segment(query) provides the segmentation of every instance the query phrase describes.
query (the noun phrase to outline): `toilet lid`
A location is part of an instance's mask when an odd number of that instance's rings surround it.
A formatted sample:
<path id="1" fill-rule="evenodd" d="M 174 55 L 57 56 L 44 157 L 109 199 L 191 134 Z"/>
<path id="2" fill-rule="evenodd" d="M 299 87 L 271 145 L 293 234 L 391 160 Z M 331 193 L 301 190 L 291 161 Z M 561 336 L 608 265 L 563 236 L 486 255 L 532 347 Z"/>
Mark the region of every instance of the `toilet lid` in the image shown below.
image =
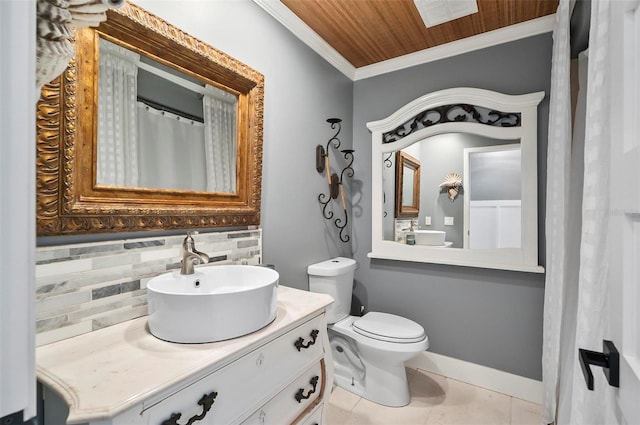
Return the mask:
<path id="1" fill-rule="evenodd" d="M 353 326 L 354 331 L 362 335 L 372 338 L 384 341 L 404 343 L 409 343 L 422 341 L 425 337 L 424 328 L 417 323 L 405 318 L 391 314 L 378 312 L 369 312 L 362 317 L 354 321 Z"/>

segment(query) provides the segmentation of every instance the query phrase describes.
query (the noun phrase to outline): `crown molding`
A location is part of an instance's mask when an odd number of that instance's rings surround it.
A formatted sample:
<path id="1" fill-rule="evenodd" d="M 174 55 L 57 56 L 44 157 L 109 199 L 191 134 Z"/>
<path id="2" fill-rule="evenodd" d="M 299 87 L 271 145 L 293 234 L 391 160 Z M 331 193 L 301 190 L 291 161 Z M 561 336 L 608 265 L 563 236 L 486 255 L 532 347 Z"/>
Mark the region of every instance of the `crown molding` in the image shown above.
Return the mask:
<path id="1" fill-rule="evenodd" d="M 441 45 L 374 64 L 358 68 L 352 65 L 279 0 L 252 0 L 258 5 L 333 66 L 353 81 L 364 79 L 408 68 L 414 66 L 509 42 L 553 31 L 556 20 L 555 14 L 549 15 Z"/>
<path id="2" fill-rule="evenodd" d="M 414 66 L 474 51 L 541 34 L 552 31 L 556 20 L 553 14 L 495 30 L 441 45 L 374 64 L 362 67 L 356 69 L 354 81 L 400 70 Z"/>
<path id="3" fill-rule="evenodd" d="M 351 80 L 355 79 L 356 68 L 350 63 L 296 15 L 282 3 L 278 0 L 252 0 L 259 6 L 284 26 L 309 47 Z"/>

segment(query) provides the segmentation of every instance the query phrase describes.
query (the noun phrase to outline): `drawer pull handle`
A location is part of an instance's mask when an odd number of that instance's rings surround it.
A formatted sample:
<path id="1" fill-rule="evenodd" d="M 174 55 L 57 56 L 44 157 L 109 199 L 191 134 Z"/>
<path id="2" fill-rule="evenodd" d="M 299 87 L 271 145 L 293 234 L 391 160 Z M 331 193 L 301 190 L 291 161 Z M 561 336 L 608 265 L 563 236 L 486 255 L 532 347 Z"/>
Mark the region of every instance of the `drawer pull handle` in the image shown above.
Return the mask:
<path id="1" fill-rule="evenodd" d="M 310 333 L 311 340 L 306 344 L 304 344 L 304 341 L 302 337 L 299 337 L 297 341 L 294 344 L 298 351 L 301 351 L 302 348 L 306 349 L 315 344 L 317 338 L 319 334 L 319 330 L 315 329 Z"/>
<path id="2" fill-rule="evenodd" d="M 311 378 L 310 383 L 312 386 L 312 390 L 311 388 L 305 396 L 304 393 L 304 389 L 302 389 L 302 388 L 298 390 L 295 396 L 296 401 L 299 403 L 303 400 L 309 399 L 312 394 L 315 393 L 317 385 L 319 378 L 318 376 L 315 376 Z"/>
<path id="3" fill-rule="evenodd" d="M 195 422 L 203 419 L 209 411 L 213 405 L 218 394 L 217 392 L 212 392 L 209 394 L 205 394 L 197 403 L 202 406 L 203 410 L 201 414 L 192 416 L 185 425 L 191 425 Z M 172 413 L 170 418 L 163 421 L 160 425 L 180 425 L 178 421 L 182 415 L 181 413 Z"/>

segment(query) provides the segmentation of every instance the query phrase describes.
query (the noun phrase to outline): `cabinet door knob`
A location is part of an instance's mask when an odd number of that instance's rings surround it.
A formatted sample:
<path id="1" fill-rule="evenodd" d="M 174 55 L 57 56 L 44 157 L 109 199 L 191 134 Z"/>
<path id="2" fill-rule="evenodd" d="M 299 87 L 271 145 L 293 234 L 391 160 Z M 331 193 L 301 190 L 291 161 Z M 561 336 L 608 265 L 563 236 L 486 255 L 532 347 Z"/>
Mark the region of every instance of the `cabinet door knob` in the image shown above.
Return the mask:
<path id="1" fill-rule="evenodd" d="M 297 351 L 301 351 L 302 348 L 306 349 L 315 344 L 317 338 L 319 334 L 319 330 L 315 329 L 310 333 L 311 340 L 306 344 L 304 344 L 304 339 L 301 337 L 298 338 L 294 344 L 294 345 L 297 349 Z"/>
<path id="2" fill-rule="evenodd" d="M 311 378 L 310 383 L 312 385 L 312 389 L 309 390 L 305 396 L 304 391 L 304 389 L 299 389 L 295 395 L 295 398 L 298 403 L 302 403 L 300 402 L 305 399 L 309 399 L 312 394 L 315 393 L 318 381 L 319 381 L 319 376 L 315 376 Z"/>
<path id="3" fill-rule="evenodd" d="M 204 394 L 200 400 L 196 403 L 202 406 L 203 410 L 201 414 L 192 416 L 186 423 L 185 425 L 191 425 L 195 422 L 203 419 L 209 411 L 213 405 L 218 394 L 217 392 L 212 392 L 209 394 Z M 172 413 L 170 417 L 162 422 L 161 425 L 180 425 L 178 422 L 182 415 L 181 413 Z"/>

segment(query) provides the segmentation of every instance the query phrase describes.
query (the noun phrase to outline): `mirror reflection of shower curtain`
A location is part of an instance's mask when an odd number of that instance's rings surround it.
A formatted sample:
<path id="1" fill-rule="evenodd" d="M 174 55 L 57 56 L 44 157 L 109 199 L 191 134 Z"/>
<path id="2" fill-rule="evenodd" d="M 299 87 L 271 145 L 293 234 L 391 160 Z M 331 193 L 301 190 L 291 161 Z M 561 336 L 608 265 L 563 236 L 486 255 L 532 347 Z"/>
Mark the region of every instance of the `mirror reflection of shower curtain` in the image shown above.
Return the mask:
<path id="1" fill-rule="evenodd" d="M 213 192 L 236 193 L 236 185 L 236 96 L 218 89 L 207 84 L 203 102 L 205 129 L 205 149 L 207 184 L 207 191 Z"/>
<path id="2" fill-rule="evenodd" d="M 205 191 L 207 187 L 204 153 L 204 124 L 171 113 L 158 110 L 138 101 L 138 128 L 140 161 L 139 165 L 140 171 L 139 187 L 197 191 Z"/>
<path id="3" fill-rule="evenodd" d="M 137 64 L 139 55 L 100 38 L 98 125 L 97 184 L 125 187 L 138 187 L 138 156 L 136 123 Z"/>
<path id="4" fill-rule="evenodd" d="M 101 185 L 231 193 L 236 193 L 236 96 L 209 85 L 205 87 L 203 99 L 204 124 L 168 112 L 164 112 L 137 101 L 137 80 L 139 55 L 100 38 L 100 74 L 99 78 L 97 182 Z"/>

